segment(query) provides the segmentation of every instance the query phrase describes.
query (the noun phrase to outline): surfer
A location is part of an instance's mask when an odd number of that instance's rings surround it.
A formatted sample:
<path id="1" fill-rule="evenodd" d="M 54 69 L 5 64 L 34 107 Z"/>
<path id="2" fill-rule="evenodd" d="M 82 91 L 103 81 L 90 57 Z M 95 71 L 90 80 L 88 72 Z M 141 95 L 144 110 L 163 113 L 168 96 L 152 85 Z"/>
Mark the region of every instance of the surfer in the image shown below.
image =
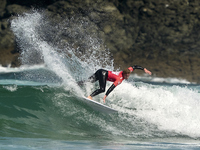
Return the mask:
<path id="1" fill-rule="evenodd" d="M 89 76 L 89 81 L 93 83 L 97 81 L 98 79 L 100 88 L 94 91 L 88 98 L 92 100 L 92 96 L 93 97 L 103 92 L 105 92 L 106 85 L 106 81 L 110 81 L 113 82 L 113 83 L 107 91 L 103 99 L 104 103 L 106 98 L 113 90 L 117 85 L 121 84 L 124 79 L 128 79 L 130 75 L 130 73 L 136 69 L 144 70 L 144 72 L 150 75 L 151 75 L 151 72 L 145 68 L 141 67 L 142 66 L 135 65 L 135 66 L 127 68 L 122 71 L 118 72 L 109 71 L 102 69 L 97 70 L 90 78 Z"/>

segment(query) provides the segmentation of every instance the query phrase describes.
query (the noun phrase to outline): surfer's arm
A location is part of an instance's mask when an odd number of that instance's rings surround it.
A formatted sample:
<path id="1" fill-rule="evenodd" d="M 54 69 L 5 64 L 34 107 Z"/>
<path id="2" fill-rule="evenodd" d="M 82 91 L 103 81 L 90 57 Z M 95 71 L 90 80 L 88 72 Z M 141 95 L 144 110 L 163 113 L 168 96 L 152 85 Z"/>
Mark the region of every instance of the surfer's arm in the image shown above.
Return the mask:
<path id="1" fill-rule="evenodd" d="M 150 71 L 145 68 L 142 67 L 137 65 L 132 66 L 134 67 L 129 67 L 129 69 L 131 72 L 136 69 L 144 70 L 145 72 L 146 73 L 150 75 L 152 74 Z"/>
<path id="2" fill-rule="evenodd" d="M 110 93 L 110 92 L 114 91 L 112 90 L 116 87 L 113 83 L 107 91 L 103 99 L 104 103 L 105 103 L 106 96 L 107 97 Z"/>
<path id="3" fill-rule="evenodd" d="M 150 71 L 145 68 L 144 69 L 145 73 L 149 74 L 150 76 L 152 73 Z"/>
<path id="4" fill-rule="evenodd" d="M 107 91 L 105 95 L 107 96 L 111 93 L 110 92 L 114 91 L 112 90 L 116 87 L 113 83 Z"/>
<path id="5" fill-rule="evenodd" d="M 132 67 L 134 71 L 136 69 L 144 70 L 144 68 L 140 66 L 136 65 L 135 65 Z"/>

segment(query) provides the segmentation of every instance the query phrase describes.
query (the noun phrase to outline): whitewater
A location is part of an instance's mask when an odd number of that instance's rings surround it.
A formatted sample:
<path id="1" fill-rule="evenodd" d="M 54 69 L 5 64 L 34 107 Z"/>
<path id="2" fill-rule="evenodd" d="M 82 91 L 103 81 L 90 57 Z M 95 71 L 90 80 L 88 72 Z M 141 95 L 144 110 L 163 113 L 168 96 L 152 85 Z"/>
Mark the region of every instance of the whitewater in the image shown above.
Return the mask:
<path id="1" fill-rule="evenodd" d="M 16 68 L 4 67 L 0 67 L 0 114 L 1 118 L 0 123 L 0 149 L 42 149 L 121 149 L 138 149 L 142 150 L 151 149 L 200 149 L 200 118 L 199 114 L 200 106 L 200 85 L 195 83 L 191 83 L 184 79 L 168 78 L 163 78 L 148 76 L 140 76 L 134 72 L 127 81 L 123 81 L 109 96 L 105 104 L 119 111 L 115 114 L 105 114 L 94 110 L 87 105 L 81 102 L 81 97 L 89 95 L 94 89 L 98 87 L 98 84 L 87 83 L 83 86 L 78 86 L 77 81 L 84 80 L 94 73 L 94 71 L 101 68 L 119 71 L 120 69 L 114 69 L 114 62 L 107 48 L 96 32 L 92 33 L 88 31 L 96 30 L 95 25 L 91 23 L 88 19 L 83 17 L 63 18 L 58 21 L 51 18 L 43 11 L 33 10 L 32 12 L 26 13 L 17 17 L 11 21 L 11 28 L 15 35 L 17 44 L 21 52 L 20 58 L 22 65 Z M 97 102 L 102 102 L 103 93 L 94 98 Z M 107 88 L 112 84 L 107 83 Z"/>

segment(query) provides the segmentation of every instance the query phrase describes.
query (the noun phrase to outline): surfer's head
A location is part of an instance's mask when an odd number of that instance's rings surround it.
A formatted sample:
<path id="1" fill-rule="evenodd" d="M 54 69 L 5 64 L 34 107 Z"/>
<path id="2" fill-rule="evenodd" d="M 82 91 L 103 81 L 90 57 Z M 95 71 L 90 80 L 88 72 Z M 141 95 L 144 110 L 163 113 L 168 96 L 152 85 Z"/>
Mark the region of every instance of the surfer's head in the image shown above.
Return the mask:
<path id="1" fill-rule="evenodd" d="M 124 79 L 128 79 L 130 75 L 131 71 L 127 68 L 125 69 L 124 69 L 122 74 Z"/>

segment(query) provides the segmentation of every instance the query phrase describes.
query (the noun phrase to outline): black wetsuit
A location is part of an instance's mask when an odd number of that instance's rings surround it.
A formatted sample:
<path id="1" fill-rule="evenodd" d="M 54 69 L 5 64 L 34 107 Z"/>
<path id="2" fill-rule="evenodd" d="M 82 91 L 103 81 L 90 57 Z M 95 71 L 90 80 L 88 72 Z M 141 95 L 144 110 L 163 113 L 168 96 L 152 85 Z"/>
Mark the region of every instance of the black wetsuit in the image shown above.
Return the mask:
<path id="1" fill-rule="evenodd" d="M 98 79 L 99 83 L 100 88 L 94 91 L 90 96 L 93 97 L 103 92 L 105 92 L 107 77 L 108 79 L 108 71 L 103 69 L 101 69 L 97 70 L 90 78 L 89 76 L 89 81 L 93 83 L 97 81 Z M 107 97 L 111 91 L 117 86 L 113 84 L 111 86 L 106 93 Z M 140 66 L 134 65 L 136 66 L 134 66 L 130 69 L 132 69 L 131 73 L 134 69 L 136 69 L 144 70 L 144 68 Z"/>
<path id="2" fill-rule="evenodd" d="M 93 97 L 103 92 L 105 92 L 107 78 L 108 76 L 108 71 L 103 69 L 100 69 L 96 71 L 95 74 L 94 74 L 90 77 L 89 78 L 90 82 L 94 83 L 94 81 L 95 83 L 98 79 L 99 83 L 100 88 L 94 91 L 90 96 Z"/>

